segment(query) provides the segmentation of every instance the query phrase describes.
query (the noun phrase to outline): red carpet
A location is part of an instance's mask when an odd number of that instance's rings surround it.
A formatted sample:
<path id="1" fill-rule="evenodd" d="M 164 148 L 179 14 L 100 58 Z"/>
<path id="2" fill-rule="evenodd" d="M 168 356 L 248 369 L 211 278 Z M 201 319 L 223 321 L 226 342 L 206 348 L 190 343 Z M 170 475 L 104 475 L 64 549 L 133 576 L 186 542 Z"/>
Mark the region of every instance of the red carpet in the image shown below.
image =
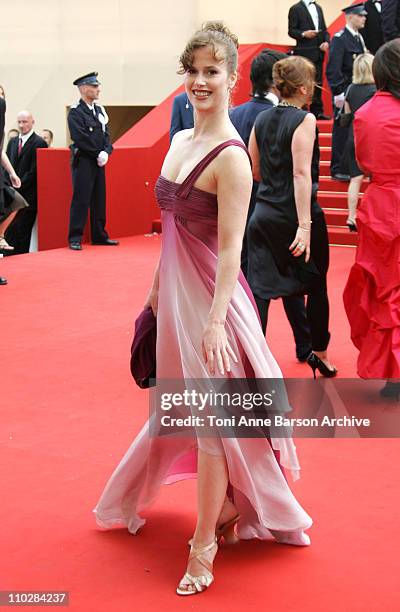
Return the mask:
<path id="1" fill-rule="evenodd" d="M 10 285 L 0 288 L 2 366 L 1 461 L 2 502 L 0 511 L 3 537 L 1 552 L 0 590 L 69 590 L 70 610 L 86 612 L 127 612 L 133 610 L 218 610 L 227 605 L 232 610 L 308 611 L 396 611 L 400 609 L 398 578 L 400 532 L 398 525 L 399 482 L 398 478 L 399 440 L 384 439 L 297 440 L 304 477 L 294 485 L 294 491 L 316 523 L 310 532 L 313 545 L 307 549 L 257 542 L 245 542 L 234 548 L 221 547 L 215 563 L 216 582 L 207 594 L 180 600 L 173 591 L 185 568 L 187 553 L 186 543 L 195 521 L 195 480 L 166 487 L 148 515 L 148 523 L 137 538 L 122 530 L 103 532 L 96 529 L 91 512 L 106 480 L 147 416 L 147 393 L 137 389 L 130 378 L 128 360 L 133 321 L 144 301 L 159 247 L 159 237 L 137 237 L 123 240 L 120 248 L 86 247 L 81 254 L 64 249 L 0 260 L 0 274 L 7 277 Z M 351 344 L 341 294 L 355 250 L 332 247 L 330 280 L 332 345 L 331 354 L 342 376 L 355 376 L 356 352 Z M 280 303 L 272 304 L 269 342 L 286 376 L 311 376 L 308 366 L 295 363 L 294 346 Z"/>

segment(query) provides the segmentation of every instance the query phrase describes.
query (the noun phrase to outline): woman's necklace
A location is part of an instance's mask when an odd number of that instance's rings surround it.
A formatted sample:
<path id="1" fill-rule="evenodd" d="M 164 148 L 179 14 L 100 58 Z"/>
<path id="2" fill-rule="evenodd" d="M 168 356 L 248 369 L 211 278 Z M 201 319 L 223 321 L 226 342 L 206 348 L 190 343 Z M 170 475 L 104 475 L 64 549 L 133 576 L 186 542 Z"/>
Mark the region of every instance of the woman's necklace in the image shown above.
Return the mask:
<path id="1" fill-rule="evenodd" d="M 278 104 L 278 106 L 285 107 L 292 107 L 297 109 L 302 110 L 301 107 L 289 103 L 284 100 L 281 100 Z"/>

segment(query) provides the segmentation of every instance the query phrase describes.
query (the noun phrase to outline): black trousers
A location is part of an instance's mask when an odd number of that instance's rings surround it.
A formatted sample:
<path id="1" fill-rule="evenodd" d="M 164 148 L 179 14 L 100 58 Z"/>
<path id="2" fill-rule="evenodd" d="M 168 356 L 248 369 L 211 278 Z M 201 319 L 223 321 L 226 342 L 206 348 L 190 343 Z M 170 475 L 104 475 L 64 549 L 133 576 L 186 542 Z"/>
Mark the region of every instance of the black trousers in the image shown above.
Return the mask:
<path id="1" fill-rule="evenodd" d="M 68 238 L 68 242 L 81 242 L 87 219 L 88 210 L 90 209 L 91 240 L 94 242 L 104 242 L 108 237 L 105 227 L 106 221 L 106 201 L 105 168 L 98 166 L 95 158 L 91 158 L 81 155 L 72 169 L 73 191 L 70 213 L 70 218 Z"/>
<path id="2" fill-rule="evenodd" d="M 30 206 L 29 207 L 19 210 L 13 221 L 7 229 L 5 235 L 6 240 L 10 245 L 14 246 L 14 250 L 6 254 L 11 255 L 29 253 L 30 242 L 31 240 L 32 229 L 36 220 L 37 210 L 36 206 Z"/>
<path id="3" fill-rule="evenodd" d="M 296 347 L 296 354 L 298 358 L 303 358 L 313 349 L 308 316 L 307 315 L 304 296 L 291 296 L 282 298 L 284 309 L 292 330 L 294 336 Z M 270 300 L 266 300 L 254 295 L 256 303 L 259 313 L 264 334 L 266 333 Z"/>
<path id="4" fill-rule="evenodd" d="M 320 59 L 319 61 L 313 62 L 316 69 L 316 84 L 320 86 L 315 88 L 312 102 L 310 106 L 310 112 L 314 114 L 317 117 L 323 113 L 322 91 L 323 71 L 323 64 L 324 60 Z"/>
<path id="5" fill-rule="evenodd" d="M 349 128 L 341 127 L 338 119 L 334 119 L 332 134 L 332 144 L 331 171 L 331 175 L 338 173 L 348 173 L 348 169 L 344 166 L 344 153 L 349 134 Z M 333 106 L 334 112 L 336 107 L 333 102 Z"/>

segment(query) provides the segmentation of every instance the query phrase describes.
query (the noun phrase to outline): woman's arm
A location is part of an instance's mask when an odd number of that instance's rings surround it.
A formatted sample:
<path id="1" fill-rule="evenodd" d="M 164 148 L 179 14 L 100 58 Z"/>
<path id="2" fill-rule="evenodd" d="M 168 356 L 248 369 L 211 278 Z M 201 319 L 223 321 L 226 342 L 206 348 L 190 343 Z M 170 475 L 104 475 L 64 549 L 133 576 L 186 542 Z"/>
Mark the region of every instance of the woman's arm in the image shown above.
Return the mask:
<path id="1" fill-rule="evenodd" d="M 154 272 L 153 281 L 149 292 L 144 305 L 144 309 L 151 307 L 153 312 L 154 316 L 157 316 L 158 306 L 159 277 L 159 270 L 160 260 L 159 260 L 156 267 Z"/>
<path id="2" fill-rule="evenodd" d="M 218 201 L 218 259 L 216 277 L 215 292 L 206 327 L 203 336 L 203 355 L 211 374 L 215 374 L 215 365 L 223 376 L 225 370 L 230 371 L 230 355 L 237 363 L 237 359 L 228 343 L 224 326 L 228 308 L 240 269 L 240 258 L 243 238 L 252 188 L 252 179 L 249 161 L 246 153 L 243 149 L 236 147 L 229 147 L 223 151 L 217 159 L 216 168 L 217 195 Z"/>
<path id="3" fill-rule="evenodd" d="M 15 171 L 5 151 L 3 150 L 1 153 L 1 164 L 9 175 L 12 185 L 16 188 L 20 188 L 21 186 L 21 182 L 20 178 L 16 175 Z"/>
<path id="4" fill-rule="evenodd" d="M 311 205 L 312 185 L 311 168 L 313 151 L 316 132 L 316 120 L 313 114 L 308 114 L 298 128 L 295 130 L 292 141 L 293 175 L 295 201 L 299 227 L 297 231 L 295 239 L 289 248 L 294 256 L 300 256 L 304 251 L 306 255 L 305 261 L 309 261 L 310 256 L 311 218 Z"/>
<path id="5" fill-rule="evenodd" d="M 259 149 L 256 137 L 254 125 L 250 135 L 249 143 L 248 147 L 252 162 L 252 171 L 253 177 L 255 181 L 259 182 L 261 181 L 260 164 L 260 158 Z"/>

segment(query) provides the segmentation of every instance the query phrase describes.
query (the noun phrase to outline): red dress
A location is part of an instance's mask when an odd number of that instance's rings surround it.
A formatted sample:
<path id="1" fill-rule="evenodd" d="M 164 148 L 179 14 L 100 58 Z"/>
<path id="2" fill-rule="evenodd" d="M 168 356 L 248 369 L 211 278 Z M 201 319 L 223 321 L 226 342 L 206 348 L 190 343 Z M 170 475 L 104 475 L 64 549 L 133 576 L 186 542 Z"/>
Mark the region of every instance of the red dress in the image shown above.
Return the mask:
<path id="1" fill-rule="evenodd" d="M 359 109 L 355 115 L 354 128 L 357 160 L 366 173 L 371 175 L 371 181 L 361 202 L 357 215 L 357 223 L 359 230 L 359 244 L 356 254 L 356 261 L 351 270 L 344 294 L 344 304 L 350 324 L 352 341 L 359 350 L 358 375 L 364 378 L 400 378 L 400 101 L 387 92 L 378 92 L 373 98 Z"/>

